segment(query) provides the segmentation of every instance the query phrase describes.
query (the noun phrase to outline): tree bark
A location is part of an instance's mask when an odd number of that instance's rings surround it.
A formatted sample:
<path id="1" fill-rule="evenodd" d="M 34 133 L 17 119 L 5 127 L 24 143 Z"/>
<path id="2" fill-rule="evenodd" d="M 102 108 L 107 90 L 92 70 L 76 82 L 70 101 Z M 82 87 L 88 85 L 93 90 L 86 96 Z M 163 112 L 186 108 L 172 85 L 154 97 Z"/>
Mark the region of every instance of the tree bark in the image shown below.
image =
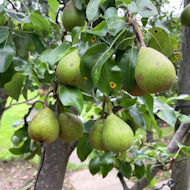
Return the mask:
<path id="1" fill-rule="evenodd" d="M 7 100 L 8 96 L 5 91 L 4 89 L 0 89 L 0 120 L 1 120 L 4 110 L 5 112 L 5 107 Z"/>
<path id="2" fill-rule="evenodd" d="M 178 92 L 179 96 L 181 94 L 190 94 L 190 46 L 190 27 L 183 27 L 182 32 L 182 48 L 183 60 L 180 65 L 178 86 L 179 86 Z M 176 181 L 177 185 L 171 189 L 174 190 L 189 190 L 190 188 L 190 160 L 189 158 L 185 161 L 177 164 L 173 166 L 172 171 L 172 178 Z M 189 115 L 190 113 L 190 108 L 182 106 L 184 107 L 181 110 L 182 113 Z M 178 104 L 178 108 L 181 105 L 189 104 L 189 101 L 179 101 Z M 190 138 L 188 137 L 185 143 L 186 145 L 190 145 Z M 184 0 L 184 8 L 189 2 L 190 4 L 190 0 Z"/>
<path id="3" fill-rule="evenodd" d="M 43 152 L 41 157 L 41 161 L 35 185 L 34 190 L 44 190 L 42 189 L 51 190 L 61 190 L 62 188 L 66 170 L 67 165 L 70 155 L 74 149 L 76 145 L 76 143 L 66 143 L 59 139 L 54 142 L 43 147 Z"/>

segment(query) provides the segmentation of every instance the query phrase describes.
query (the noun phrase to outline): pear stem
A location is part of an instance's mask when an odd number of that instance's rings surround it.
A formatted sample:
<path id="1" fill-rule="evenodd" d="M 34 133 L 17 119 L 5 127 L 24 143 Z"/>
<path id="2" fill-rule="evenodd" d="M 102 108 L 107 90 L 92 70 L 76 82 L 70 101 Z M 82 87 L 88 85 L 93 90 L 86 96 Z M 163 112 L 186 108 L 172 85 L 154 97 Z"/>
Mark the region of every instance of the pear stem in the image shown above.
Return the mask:
<path id="1" fill-rule="evenodd" d="M 139 25 L 134 17 L 130 14 L 127 15 L 130 25 L 131 24 L 132 25 L 138 37 L 141 47 L 141 48 L 145 48 L 146 47 L 142 33 L 141 29 L 140 29 Z"/>
<path id="2" fill-rule="evenodd" d="M 105 101 L 106 101 L 108 107 L 108 111 L 109 115 L 113 113 L 111 107 L 111 105 L 110 105 L 108 97 L 104 96 L 105 97 Z"/>
<path id="3" fill-rule="evenodd" d="M 105 118 L 104 117 L 105 107 L 106 99 L 104 95 L 103 97 L 102 108 L 101 115 L 101 119 Z"/>
<path id="4" fill-rule="evenodd" d="M 48 91 L 48 92 L 45 97 L 43 105 L 43 108 L 46 108 L 47 106 L 47 100 L 50 93 L 54 91 L 52 90 Z"/>

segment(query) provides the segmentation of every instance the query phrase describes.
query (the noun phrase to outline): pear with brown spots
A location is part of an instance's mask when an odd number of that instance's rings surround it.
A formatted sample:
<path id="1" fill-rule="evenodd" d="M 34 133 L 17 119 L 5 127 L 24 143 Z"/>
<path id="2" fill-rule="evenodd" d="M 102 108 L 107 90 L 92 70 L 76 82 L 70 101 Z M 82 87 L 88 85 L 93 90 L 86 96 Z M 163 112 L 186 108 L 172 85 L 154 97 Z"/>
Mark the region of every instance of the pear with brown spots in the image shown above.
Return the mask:
<path id="1" fill-rule="evenodd" d="M 31 138 L 35 141 L 45 143 L 51 143 L 57 139 L 59 135 L 59 130 L 60 130 L 58 121 L 55 115 L 51 109 L 49 108 L 45 108 L 43 109 L 37 113 L 37 115 L 33 118 L 28 127 L 28 133 Z"/>
<path id="2" fill-rule="evenodd" d="M 155 93 L 167 90 L 172 86 L 175 81 L 176 77 L 176 73 L 175 68 L 171 61 L 164 55 L 158 51 L 152 48 L 148 47 L 142 47 L 139 51 L 137 58 L 137 64 L 135 70 L 135 77 L 137 84 L 139 88 L 148 93 Z"/>
<path id="3" fill-rule="evenodd" d="M 59 63 L 57 67 L 56 74 L 59 81 L 64 85 L 76 86 L 80 86 L 82 84 L 83 80 L 82 76 L 80 72 L 80 58 L 78 54 L 78 49 L 75 49 L 75 50 L 63 57 Z"/>

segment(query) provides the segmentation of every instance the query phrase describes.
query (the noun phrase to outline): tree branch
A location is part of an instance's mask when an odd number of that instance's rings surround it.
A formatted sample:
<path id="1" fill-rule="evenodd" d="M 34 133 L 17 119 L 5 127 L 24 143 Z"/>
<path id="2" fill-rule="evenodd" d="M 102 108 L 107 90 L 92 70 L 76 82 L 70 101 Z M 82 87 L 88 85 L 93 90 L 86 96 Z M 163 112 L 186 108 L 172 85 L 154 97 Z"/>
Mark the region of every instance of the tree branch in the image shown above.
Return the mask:
<path id="1" fill-rule="evenodd" d="M 178 147 L 176 143 L 177 142 L 181 142 L 183 139 L 185 135 L 190 127 L 190 124 L 187 124 L 181 123 L 177 131 L 176 131 L 174 136 L 170 142 L 168 146 L 168 151 L 171 153 L 173 153 L 177 151 Z"/>
<path id="2" fill-rule="evenodd" d="M 30 100 L 31 101 L 37 98 L 39 95 L 37 95 L 32 98 L 28 100 L 20 102 L 17 102 L 12 104 L 12 103 L 8 106 L 4 108 L 6 110 L 12 107 L 13 106 L 22 104 L 27 103 L 25 104 L 30 104 Z"/>
<path id="3" fill-rule="evenodd" d="M 13 2 L 10 1 L 12 0 L 8 0 L 8 1 L 12 6 L 14 10 L 15 8 L 16 12 L 20 12 L 18 10 L 13 3 Z"/>
<path id="4" fill-rule="evenodd" d="M 124 179 L 122 174 L 119 172 L 117 176 L 119 177 L 117 178 L 119 178 L 124 190 L 129 190 L 129 189 Z"/>
<path id="5" fill-rule="evenodd" d="M 137 22 L 134 17 L 133 17 L 129 14 L 128 13 L 128 18 L 129 22 L 133 27 L 138 37 L 139 41 L 141 45 L 141 47 L 146 47 L 142 33 L 140 28 Z"/>

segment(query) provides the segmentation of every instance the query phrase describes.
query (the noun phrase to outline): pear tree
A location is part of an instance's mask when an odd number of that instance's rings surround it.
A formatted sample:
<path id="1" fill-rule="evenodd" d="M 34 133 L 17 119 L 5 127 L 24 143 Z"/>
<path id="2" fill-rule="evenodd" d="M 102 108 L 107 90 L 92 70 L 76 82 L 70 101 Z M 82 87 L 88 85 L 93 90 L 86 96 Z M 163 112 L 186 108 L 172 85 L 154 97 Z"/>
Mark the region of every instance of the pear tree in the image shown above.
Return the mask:
<path id="1" fill-rule="evenodd" d="M 189 116 L 175 108 L 178 100 L 190 101 L 190 96 L 186 94 L 177 95 L 175 88 L 177 81 L 176 75 L 179 65 L 180 52 L 178 39 L 174 38 L 165 25 L 158 22 L 159 8 L 154 1 L 146 0 L 51 0 L 45 1 L 41 4 L 37 1 L 29 2 L 4 0 L 0 6 L 0 87 L 6 95 L 18 103 L 21 95 L 31 106 L 23 119 L 22 126 L 18 123 L 18 128 L 12 136 L 13 147 L 9 150 L 12 154 L 20 155 L 25 159 L 32 159 L 35 155 L 39 155 L 41 160 L 38 172 L 30 185 L 30 189 L 62 190 L 68 160 L 75 147 L 80 161 L 89 160 L 88 167 L 92 175 L 101 175 L 104 179 L 115 167 L 124 190 L 142 190 L 147 186 L 154 187 L 156 180 L 156 175 L 161 171 L 170 170 L 173 164 L 184 161 L 190 154 L 190 147 L 184 144 L 187 137 L 190 121 Z M 159 121 L 163 121 L 171 127 L 176 128 L 176 132 L 168 144 L 160 140 L 162 136 L 162 130 L 159 125 Z M 181 13 L 181 23 L 189 27 L 189 6 Z M 31 101 L 28 94 L 32 91 L 38 91 L 44 86 L 47 91 L 38 95 Z M 136 182 L 132 188 L 127 187 L 125 179 L 135 178 Z M 31 119 L 30 114 L 34 107 L 39 112 Z M 166 92 L 172 90 L 174 96 L 167 96 Z M 180 155 L 180 150 L 185 155 L 185 159 Z M 154 138 L 149 138 L 148 134 L 154 134 Z"/>

